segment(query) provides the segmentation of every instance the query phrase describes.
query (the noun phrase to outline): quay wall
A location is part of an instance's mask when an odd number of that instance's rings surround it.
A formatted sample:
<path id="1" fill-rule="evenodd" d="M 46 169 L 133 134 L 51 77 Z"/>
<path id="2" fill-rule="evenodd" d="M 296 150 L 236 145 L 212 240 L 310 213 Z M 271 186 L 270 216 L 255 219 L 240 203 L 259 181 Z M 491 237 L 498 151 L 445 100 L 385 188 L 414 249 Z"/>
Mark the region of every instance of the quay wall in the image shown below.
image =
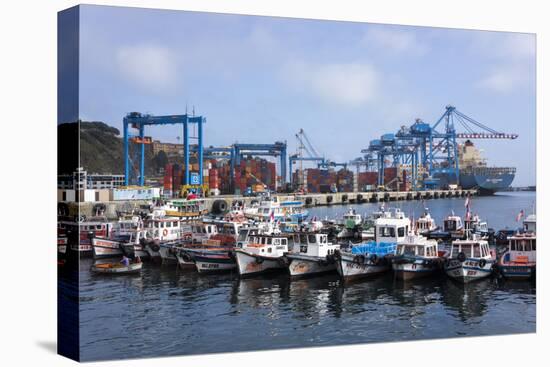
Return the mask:
<path id="1" fill-rule="evenodd" d="M 477 190 L 427 190 L 423 191 L 378 192 L 323 193 L 325 194 L 318 193 L 299 195 L 295 195 L 296 198 L 303 201 L 307 207 L 354 204 L 371 202 L 432 199 L 459 197 L 464 197 L 468 195 L 477 195 Z M 67 202 L 69 210 L 68 215 L 73 216 L 79 215 L 88 217 L 93 216 L 94 211 L 98 204 L 105 206 L 105 216 L 113 220 L 117 218 L 117 212 L 128 212 L 135 208 L 137 210 L 148 205 L 148 201 L 144 200 L 128 200 L 124 201 L 84 202 L 83 203 Z M 205 201 L 209 210 L 214 212 L 219 211 L 220 201 L 225 202 L 225 207 L 229 209 L 235 200 L 243 201 L 245 205 L 249 205 L 258 198 L 233 195 L 222 195 L 218 196 L 205 198 Z M 287 194 L 281 194 L 281 196 L 290 196 Z"/>

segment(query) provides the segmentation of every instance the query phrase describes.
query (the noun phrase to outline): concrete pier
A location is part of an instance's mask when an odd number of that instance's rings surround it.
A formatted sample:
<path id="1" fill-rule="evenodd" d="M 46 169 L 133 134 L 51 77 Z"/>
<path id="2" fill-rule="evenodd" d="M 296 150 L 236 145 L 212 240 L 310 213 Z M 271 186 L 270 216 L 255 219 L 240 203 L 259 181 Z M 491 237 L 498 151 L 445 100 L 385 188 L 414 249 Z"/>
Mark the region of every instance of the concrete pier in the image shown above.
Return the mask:
<path id="1" fill-rule="evenodd" d="M 303 201 L 307 207 L 334 205 L 338 205 L 357 204 L 371 202 L 432 199 L 458 197 L 464 197 L 468 195 L 477 195 L 477 190 L 427 190 L 423 191 L 378 192 L 324 193 L 326 194 L 316 193 L 301 195 L 295 195 L 296 199 Z M 127 212 L 147 207 L 149 203 L 144 200 L 136 200 L 133 201 L 86 202 L 84 203 L 67 202 L 68 212 L 68 216 L 77 216 L 79 215 L 88 217 L 92 216 L 98 205 L 104 205 L 105 209 L 105 215 L 110 219 L 117 220 L 117 212 Z M 236 200 L 240 200 L 249 206 L 259 198 L 233 195 L 222 195 L 220 196 L 204 198 L 209 211 L 218 211 L 221 201 L 225 202 L 225 206 L 228 210 Z M 280 196 L 292 196 L 289 194 L 276 194 Z"/>

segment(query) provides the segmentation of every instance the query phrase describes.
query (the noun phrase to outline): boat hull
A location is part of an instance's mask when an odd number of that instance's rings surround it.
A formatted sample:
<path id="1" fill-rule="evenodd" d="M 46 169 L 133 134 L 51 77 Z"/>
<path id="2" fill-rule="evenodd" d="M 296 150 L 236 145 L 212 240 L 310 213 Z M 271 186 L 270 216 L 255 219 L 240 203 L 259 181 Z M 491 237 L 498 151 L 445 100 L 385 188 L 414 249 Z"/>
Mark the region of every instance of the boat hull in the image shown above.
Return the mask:
<path id="1" fill-rule="evenodd" d="M 93 254 L 94 258 L 99 258 L 118 257 L 122 256 L 123 252 L 121 248 L 121 244 L 119 241 L 101 238 L 92 238 Z"/>
<path id="2" fill-rule="evenodd" d="M 480 259 L 466 259 L 463 263 L 456 259 L 451 259 L 444 265 L 445 272 L 450 278 L 463 283 L 467 283 L 489 277 L 493 271 L 494 260 L 485 259 L 485 263 L 484 266 L 480 266 Z"/>
<path id="3" fill-rule="evenodd" d="M 505 279 L 518 280 L 526 280 L 530 279 L 534 277 L 536 273 L 536 265 L 534 264 L 525 265 L 509 264 L 503 263 L 505 264 L 498 264 L 498 270 L 499 274 L 503 276 Z"/>
<path id="4" fill-rule="evenodd" d="M 460 186 L 464 189 L 470 189 L 477 188 L 483 194 L 492 194 L 497 191 L 505 189 L 509 187 L 513 181 L 515 176 L 515 170 L 511 168 L 497 168 L 491 167 L 483 168 L 483 167 L 460 171 Z"/>
<path id="5" fill-rule="evenodd" d="M 239 276 L 251 276 L 267 272 L 283 270 L 286 266 L 285 265 L 283 256 L 271 258 L 248 253 L 242 250 L 236 249 L 235 254 Z"/>
<path id="6" fill-rule="evenodd" d="M 134 263 L 127 266 L 116 266 L 116 264 L 94 264 L 91 269 L 94 273 L 115 275 L 132 274 L 139 273 L 142 268 L 142 263 Z"/>
<path id="7" fill-rule="evenodd" d="M 415 263 L 392 264 L 392 268 L 397 279 L 405 280 L 409 280 L 427 277 L 432 276 L 439 270 L 436 267 L 424 265 L 425 264 L 413 262 Z"/>
<path id="8" fill-rule="evenodd" d="M 312 276 L 336 271 L 336 262 L 333 260 L 320 257 L 301 255 L 288 254 L 286 257 L 289 262 L 288 268 L 290 276 L 295 278 L 299 277 Z"/>
<path id="9" fill-rule="evenodd" d="M 213 255 L 195 255 L 194 257 L 196 268 L 199 273 L 212 273 L 225 272 L 232 271 L 236 269 L 237 265 L 234 259 L 228 256 Z"/>
<path id="10" fill-rule="evenodd" d="M 339 257 L 336 262 L 336 269 L 339 275 L 346 281 L 348 281 L 371 277 L 387 272 L 392 268 L 388 263 L 375 264 L 368 259 L 363 258 L 362 262 L 359 256 L 345 253 L 340 253 Z"/>

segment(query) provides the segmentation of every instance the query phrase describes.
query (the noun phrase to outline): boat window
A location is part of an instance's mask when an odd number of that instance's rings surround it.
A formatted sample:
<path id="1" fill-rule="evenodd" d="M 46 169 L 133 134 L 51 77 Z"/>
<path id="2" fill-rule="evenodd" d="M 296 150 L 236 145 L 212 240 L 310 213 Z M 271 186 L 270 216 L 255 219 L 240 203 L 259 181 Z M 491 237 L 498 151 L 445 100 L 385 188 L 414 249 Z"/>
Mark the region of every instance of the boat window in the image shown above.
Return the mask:
<path id="1" fill-rule="evenodd" d="M 272 247 L 269 247 L 267 251 L 269 252 L 267 253 L 272 253 Z"/>
<path id="2" fill-rule="evenodd" d="M 280 239 L 276 238 L 274 239 L 273 240 L 273 244 L 275 245 L 279 245 L 280 243 Z"/>
<path id="3" fill-rule="evenodd" d="M 532 246 L 532 251 L 536 251 L 536 241 L 534 238 L 531 242 Z"/>
<path id="4" fill-rule="evenodd" d="M 395 237 L 395 228 L 393 227 L 380 227 L 379 230 L 379 236 L 382 237 Z"/>
<path id="5" fill-rule="evenodd" d="M 402 253 L 405 255 L 409 255 L 414 256 L 415 254 L 415 247 L 417 246 L 411 245 L 405 245 L 404 244 Z"/>
<path id="6" fill-rule="evenodd" d="M 425 256 L 425 248 L 422 246 L 417 246 L 417 255 L 420 256 Z"/>
<path id="7" fill-rule="evenodd" d="M 481 247 L 476 245 L 472 248 L 474 249 L 473 256 L 474 257 L 479 257 L 484 256 L 481 253 Z"/>
<path id="8" fill-rule="evenodd" d="M 454 244 L 452 245 L 451 254 L 456 254 L 460 252 L 460 245 L 456 244 Z"/>
<path id="9" fill-rule="evenodd" d="M 284 238 L 282 239 L 281 240 L 281 245 L 286 246 L 287 244 L 287 240 L 288 239 Z"/>
<path id="10" fill-rule="evenodd" d="M 307 236 L 305 234 L 301 234 L 300 237 L 300 243 L 303 244 L 307 244 Z"/>
<path id="11" fill-rule="evenodd" d="M 267 238 L 267 244 L 272 244 L 272 238 Z"/>
<path id="12" fill-rule="evenodd" d="M 327 237 L 326 235 L 322 235 L 321 238 L 321 243 L 327 243 L 328 241 Z"/>
<path id="13" fill-rule="evenodd" d="M 314 243 L 318 242 L 316 240 L 316 236 L 312 234 L 311 234 L 309 235 L 308 236 L 308 242 L 310 243 Z"/>
<path id="14" fill-rule="evenodd" d="M 403 227 L 399 227 L 398 230 L 398 237 L 404 237 L 405 235 L 405 228 Z"/>
<path id="15" fill-rule="evenodd" d="M 466 256 L 467 257 L 472 257 L 472 245 L 470 244 L 462 244 L 461 249 L 461 250 Z"/>
<path id="16" fill-rule="evenodd" d="M 516 241 L 514 240 L 510 240 L 510 250 L 512 251 L 516 251 Z"/>

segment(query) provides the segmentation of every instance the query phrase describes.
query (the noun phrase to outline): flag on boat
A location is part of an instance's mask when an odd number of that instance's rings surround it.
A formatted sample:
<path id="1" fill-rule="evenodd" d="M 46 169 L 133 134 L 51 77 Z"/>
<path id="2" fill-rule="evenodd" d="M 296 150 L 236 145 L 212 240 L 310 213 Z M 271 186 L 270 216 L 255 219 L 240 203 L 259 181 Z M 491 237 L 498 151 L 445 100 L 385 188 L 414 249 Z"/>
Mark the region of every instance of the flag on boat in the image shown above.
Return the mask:
<path id="1" fill-rule="evenodd" d="M 516 222 L 518 222 L 523 218 L 524 214 L 524 210 L 522 209 L 518 214 L 516 218 Z"/>

